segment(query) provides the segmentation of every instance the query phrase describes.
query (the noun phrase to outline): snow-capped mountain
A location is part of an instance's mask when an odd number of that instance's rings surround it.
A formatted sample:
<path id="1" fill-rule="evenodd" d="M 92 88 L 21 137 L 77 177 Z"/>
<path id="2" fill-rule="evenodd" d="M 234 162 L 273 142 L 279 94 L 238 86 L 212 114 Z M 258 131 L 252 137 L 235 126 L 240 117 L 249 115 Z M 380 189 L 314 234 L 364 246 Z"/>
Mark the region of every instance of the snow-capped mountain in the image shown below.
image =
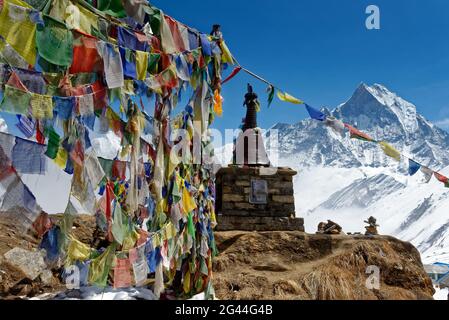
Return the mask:
<path id="1" fill-rule="evenodd" d="M 296 212 L 298 216 L 305 217 L 306 231 L 314 233 L 319 222 L 329 219 L 336 221 L 348 232 L 364 232 L 364 221 L 371 215 L 377 217 L 381 233 L 394 235 L 403 240 L 413 242 L 422 253 L 425 262 L 449 259 L 449 189 L 445 189 L 443 184 L 434 179 L 428 184 L 423 183 L 423 176 L 420 172 L 412 177 L 407 176 L 408 163 L 405 158 L 399 163 L 385 155 L 377 144 L 351 139 L 348 132 L 344 138 L 320 122 L 311 119 L 301 121 L 295 124 L 277 124 L 271 130 L 276 130 L 279 138 L 279 165 L 292 167 L 300 172 L 295 179 Z M 431 123 L 418 113 L 416 107 L 381 85 L 377 84 L 370 86 L 361 83 L 349 100 L 331 111 L 327 108 L 321 109 L 324 113 L 331 115 L 351 125 L 368 134 L 376 140 L 388 142 L 404 154 L 435 170 L 440 170 L 444 175 L 449 173 L 449 151 L 449 134 Z M 226 154 L 225 159 L 230 158 L 231 147 L 227 146 L 216 152 L 219 156 Z"/>
<path id="2" fill-rule="evenodd" d="M 349 100 L 332 111 L 324 108 L 324 112 L 356 127 L 379 141 L 384 140 L 390 143 L 404 154 L 409 155 L 425 165 L 439 169 L 449 165 L 449 155 L 446 151 L 449 145 L 449 134 L 433 125 L 422 116 L 418 114 L 414 105 L 404 100 L 381 85 L 368 86 L 362 83 Z M 312 166 L 317 165 L 346 167 L 350 168 L 367 166 L 374 167 L 383 167 L 395 164 L 392 160 L 384 157 L 383 153 L 377 145 L 348 139 L 342 139 L 330 129 L 319 122 L 311 120 L 305 120 L 293 125 L 279 124 L 272 128 L 279 130 L 280 152 L 282 158 L 293 158 L 302 166 Z"/>

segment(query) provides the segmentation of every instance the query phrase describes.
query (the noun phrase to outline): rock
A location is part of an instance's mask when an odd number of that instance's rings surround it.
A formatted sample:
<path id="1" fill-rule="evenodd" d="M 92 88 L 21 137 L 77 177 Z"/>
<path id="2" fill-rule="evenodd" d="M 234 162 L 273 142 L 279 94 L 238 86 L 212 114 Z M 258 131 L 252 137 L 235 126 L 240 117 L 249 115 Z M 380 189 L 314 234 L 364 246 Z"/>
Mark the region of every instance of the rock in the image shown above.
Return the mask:
<path id="1" fill-rule="evenodd" d="M 285 196 L 273 195 L 273 200 L 274 202 L 283 203 L 294 204 L 295 202 L 294 196 Z"/>
<path id="2" fill-rule="evenodd" d="M 46 269 L 40 274 L 40 278 L 43 284 L 48 286 L 52 286 L 55 282 L 55 280 L 52 272 L 51 271 Z"/>
<path id="3" fill-rule="evenodd" d="M 35 280 L 47 267 L 44 260 L 44 256 L 42 252 L 38 251 L 31 252 L 17 247 L 7 252 L 4 256 L 7 262 L 21 270 L 30 280 Z"/>
<path id="4" fill-rule="evenodd" d="M 244 200 L 243 196 L 241 195 L 224 194 L 223 197 L 223 201 L 228 202 L 243 202 Z"/>

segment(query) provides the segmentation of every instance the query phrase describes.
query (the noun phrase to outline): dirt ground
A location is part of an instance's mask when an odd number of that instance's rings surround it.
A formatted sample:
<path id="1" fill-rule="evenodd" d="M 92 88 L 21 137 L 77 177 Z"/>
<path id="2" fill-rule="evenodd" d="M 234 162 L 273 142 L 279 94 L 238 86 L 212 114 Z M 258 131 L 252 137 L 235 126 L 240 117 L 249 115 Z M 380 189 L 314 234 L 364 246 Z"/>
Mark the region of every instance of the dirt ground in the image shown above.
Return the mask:
<path id="1" fill-rule="evenodd" d="M 377 237 L 373 238 L 346 236 L 309 235 L 299 232 L 224 232 L 216 234 L 217 245 L 221 253 L 214 263 L 214 285 L 218 299 L 231 300 L 239 299 L 243 300 L 274 299 L 289 300 L 293 299 L 310 300 L 398 300 L 432 299 L 434 291 L 431 281 L 424 271 L 418 251 L 411 244 L 389 237 Z M 365 284 L 369 276 L 366 273 L 368 266 L 378 266 L 380 270 L 380 289 L 370 291 Z"/>

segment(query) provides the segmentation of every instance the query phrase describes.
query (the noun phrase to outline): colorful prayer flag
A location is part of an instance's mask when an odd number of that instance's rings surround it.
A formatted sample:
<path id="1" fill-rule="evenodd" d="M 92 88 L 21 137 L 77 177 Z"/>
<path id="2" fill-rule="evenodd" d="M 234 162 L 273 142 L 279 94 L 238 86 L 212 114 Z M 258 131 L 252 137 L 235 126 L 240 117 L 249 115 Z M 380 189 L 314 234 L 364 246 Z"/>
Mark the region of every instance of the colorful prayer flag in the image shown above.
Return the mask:
<path id="1" fill-rule="evenodd" d="M 432 170 L 428 168 L 423 166 L 421 169 L 422 174 L 423 172 L 424 177 L 424 181 L 427 183 L 429 183 L 434 173 L 433 170 Z"/>
<path id="2" fill-rule="evenodd" d="M 305 104 L 307 110 L 311 118 L 315 120 L 321 121 L 325 121 L 326 119 L 326 115 L 320 111 L 316 109 L 315 109 L 307 104 Z"/>
<path id="3" fill-rule="evenodd" d="M 289 94 L 285 92 L 278 91 L 277 94 L 278 97 L 281 101 L 288 102 L 295 104 L 303 104 L 304 102 L 299 99 L 296 98 Z"/>
<path id="4" fill-rule="evenodd" d="M 333 130 L 338 134 L 343 137 L 344 137 L 345 133 L 345 126 L 343 122 L 339 120 L 332 116 L 328 116 L 325 120 L 325 125 L 329 127 Z"/>
<path id="5" fill-rule="evenodd" d="M 445 184 L 446 187 L 449 187 L 449 178 L 439 173 L 435 172 L 434 174 L 437 180 L 444 184 Z"/>
<path id="6" fill-rule="evenodd" d="M 356 139 L 369 142 L 373 142 L 374 140 L 373 138 L 366 134 L 351 126 L 347 124 L 345 124 L 345 127 L 350 131 L 350 135 L 351 139 Z"/>
<path id="7" fill-rule="evenodd" d="M 409 167 L 408 171 L 410 176 L 414 176 L 421 168 L 421 165 L 413 160 L 411 159 L 409 159 Z"/>
<path id="8" fill-rule="evenodd" d="M 394 159 L 399 162 L 401 159 L 401 154 L 392 146 L 386 142 L 382 141 L 383 142 L 379 142 L 379 144 L 386 155 Z"/>
<path id="9" fill-rule="evenodd" d="M 31 119 L 33 118 L 26 117 L 28 116 L 17 115 L 17 120 L 18 118 L 19 123 L 16 124 L 16 127 L 23 133 L 26 138 L 31 138 L 34 134 L 35 126 L 35 122 Z"/>
<path id="10" fill-rule="evenodd" d="M 231 74 L 224 80 L 223 79 L 222 84 L 224 84 L 228 82 L 238 74 L 242 69 L 242 67 L 238 66 L 236 67 L 235 67 Z"/>
<path id="11" fill-rule="evenodd" d="M 272 103 L 274 99 L 275 92 L 275 88 L 271 85 L 267 88 L 268 98 L 268 106 L 269 108 Z"/>

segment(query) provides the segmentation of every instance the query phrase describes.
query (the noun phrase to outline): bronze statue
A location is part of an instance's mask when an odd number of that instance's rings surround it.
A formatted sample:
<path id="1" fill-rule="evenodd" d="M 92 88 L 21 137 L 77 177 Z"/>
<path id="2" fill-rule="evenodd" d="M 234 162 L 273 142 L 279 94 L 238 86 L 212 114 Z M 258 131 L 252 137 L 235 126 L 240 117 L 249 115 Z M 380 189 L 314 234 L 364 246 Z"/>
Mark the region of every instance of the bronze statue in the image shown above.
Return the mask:
<path id="1" fill-rule="evenodd" d="M 236 141 L 234 147 L 233 163 L 237 165 L 251 166 L 253 167 L 270 166 L 270 162 L 267 155 L 264 144 L 261 130 L 259 130 L 257 122 L 257 114 L 260 110 L 260 105 L 257 94 L 253 91 L 253 87 L 249 84 L 247 86 L 247 91 L 243 105 L 247 108 L 246 116 L 243 123 L 242 130 L 243 132 Z"/>
<path id="2" fill-rule="evenodd" d="M 249 84 L 247 84 L 247 91 L 248 91 L 245 95 L 245 99 L 243 105 L 246 106 L 247 110 L 246 116 L 245 118 L 245 122 L 242 130 L 244 132 L 249 129 L 254 129 L 258 127 L 257 122 L 257 114 L 260 110 L 260 104 L 258 100 L 258 97 L 256 93 L 254 93 L 252 86 Z"/>
<path id="3" fill-rule="evenodd" d="M 214 39 L 214 40 L 221 41 L 223 39 L 223 35 L 221 31 L 221 25 L 218 24 L 214 24 L 212 30 L 210 34 Z"/>

